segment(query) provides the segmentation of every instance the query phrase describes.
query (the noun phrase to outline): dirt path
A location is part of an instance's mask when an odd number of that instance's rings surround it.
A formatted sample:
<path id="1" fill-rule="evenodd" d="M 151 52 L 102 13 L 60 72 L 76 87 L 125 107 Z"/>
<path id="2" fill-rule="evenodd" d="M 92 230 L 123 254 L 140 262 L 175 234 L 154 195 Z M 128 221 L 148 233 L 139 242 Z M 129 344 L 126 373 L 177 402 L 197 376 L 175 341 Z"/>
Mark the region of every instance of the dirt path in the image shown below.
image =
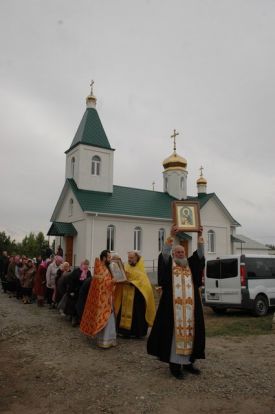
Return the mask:
<path id="1" fill-rule="evenodd" d="M 154 413 L 166 414 L 191 413 L 212 413 L 275 414 L 275 334 L 240 338 L 215 337 L 207 340 L 207 359 L 196 364 L 203 370 L 200 377 L 188 376 L 184 381 L 178 381 L 169 375 L 167 366 L 146 354 L 146 341 L 119 339 L 119 347 L 107 350 L 97 349 L 91 341 L 81 335 L 78 328 L 74 328 L 55 311 L 33 305 L 23 305 L 15 299 L 0 293 L 0 412 L 7 414 L 36 414 L 107 413 L 111 414 L 125 413 L 129 414 Z"/>

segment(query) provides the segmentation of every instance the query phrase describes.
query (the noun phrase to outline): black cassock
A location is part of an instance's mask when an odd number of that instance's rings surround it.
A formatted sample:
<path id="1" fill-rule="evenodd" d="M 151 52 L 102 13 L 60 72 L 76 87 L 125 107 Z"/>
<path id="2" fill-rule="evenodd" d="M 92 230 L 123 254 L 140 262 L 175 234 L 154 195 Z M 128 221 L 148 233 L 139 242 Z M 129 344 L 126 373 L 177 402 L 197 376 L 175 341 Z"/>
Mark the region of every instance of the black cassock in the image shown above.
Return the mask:
<path id="1" fill-rule="evenodd" d="M 77 316 L 77 310 L 76 305 L 78 301 L 79 295 L 80 290 L 84 282 L 92 277 L 91 274 L 90 270 L 87 271 L 87 279 L 83 280 L 79 280 L 82 273 L 82 270 L 79 268 L 77 268 L 72 271 L 67 280 L 67 298 L 66 305 L 64 310 L 65 314 L 73 316 Z"/>
<path id="2" fill-rule="evenodd" d="M 147 344 L 147 353 L 156 356 L 162 361 L 169 363 L 171 348 L 174 326 L 173 295 L 172 282 L 172 259 L 171 255 L 166 263 L 161 252 L 158 261 L 158 283 L 162 288 L 162 292 L 156 316 Z M 202 304 L 199 289 L 201 285 L 201 279 L 202 273 L 205 263 L 205 258 L 199 258 L 196 250 L 188 260 L 192 275 L 194 295 L 195 307 L 194 315 L 195 319 L 195 324 L 193 344 L 193 350 L 189 360 L 193 362 L 197 359 L 205 359 L 205 330 Z"/>
<path id="3" fill-rule="evenodd" d="M 133 309 L 131 329 L 129 330 L 119 327 L 121 316 L 121 308 L 117 316 L 117 321 L 118 333 L 126 337 L 133 337 L 140 338 L 146 336 L 148 328 L 148 324 L 145 318 L 146 307 L 146 303 L 144 298 L 141 292 L 135 287 L 135 294 L 134 298 Z"/>

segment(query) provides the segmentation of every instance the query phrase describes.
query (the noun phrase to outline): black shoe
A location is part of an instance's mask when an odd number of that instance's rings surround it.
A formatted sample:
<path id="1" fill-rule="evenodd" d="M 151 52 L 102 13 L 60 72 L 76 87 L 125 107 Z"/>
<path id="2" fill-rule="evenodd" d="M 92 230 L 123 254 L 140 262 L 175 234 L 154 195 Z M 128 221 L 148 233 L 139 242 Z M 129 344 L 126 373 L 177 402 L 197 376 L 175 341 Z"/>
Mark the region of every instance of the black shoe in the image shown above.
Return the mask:
<path id="1" fill-rule="evenodd" d="M 79 325 L 79 323 L 78 318 L 74 317 L 72 317 L 72 319 L 71 323 L 73 327 L 77 327 L 75 326 Z"/>
<path id="2" fill-rule="evenodd" d="M 172 372 L 171 370 L 171 374 L 177 379 L 181 380 L 185 378 L 185 377 L 182 371 L 178 372 Z"/>
<path id="3" fill-rule="evenodd" d="M 183 369 L 186 371 L 192 374 L 196 375 L 200 375 L 201 371 L 192 364 L 187 364 L 189 365 L 185 365 L 184 364 Z"/>
<path id="4" fill-rule="evenodd" d="M 170 363 L 169 365 L 170 371 L 173 376 L 178 379 L 184 379 L 184 375 L 181 369 L 181 365 L 179 364 Z"/>

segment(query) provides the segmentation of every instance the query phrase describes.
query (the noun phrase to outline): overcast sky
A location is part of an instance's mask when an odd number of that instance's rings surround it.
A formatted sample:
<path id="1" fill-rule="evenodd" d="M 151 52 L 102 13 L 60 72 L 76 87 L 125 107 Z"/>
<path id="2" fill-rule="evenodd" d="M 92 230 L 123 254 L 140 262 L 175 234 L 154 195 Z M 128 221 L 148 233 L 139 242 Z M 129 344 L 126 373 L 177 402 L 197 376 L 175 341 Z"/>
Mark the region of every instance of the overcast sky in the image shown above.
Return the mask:
<path id="1" fill-rule="evenodd" d="M 69 0 L 1 0 L 0 5 L 0 83 L 0 134 L 1 140 L 0 163 L 1 187 L 0 218 L 0 231 L 5 231 L 13 238 L 19 239 L 30 232 L 49 231 L 50 218 L 64 184 L 65 168 L 65 151 L 69 148 L 86 107 L 85 99 L 89 92 L 91 78 L 95 81 L 94 92 L 98 100 L 97 109 L 110 143 L 115 150 L 114 184 L 133 187 L 152 189 L 152 181 L 156 181 L 155 190 L 162 191 L 162 161 L 173 152 L 171 136 L 175 127 L 179 132 L 176 151 L 188 161 L 188 195 L 196 195 L 196 181 L 199 176 L 199 167 L 203 164 L 208 192 L 215 192 L 234 218 L 242 225 L 238 232 L 261 242 L 275 244 L 275 128 L 274 124 L 275 78 L 275 0 Z"/>

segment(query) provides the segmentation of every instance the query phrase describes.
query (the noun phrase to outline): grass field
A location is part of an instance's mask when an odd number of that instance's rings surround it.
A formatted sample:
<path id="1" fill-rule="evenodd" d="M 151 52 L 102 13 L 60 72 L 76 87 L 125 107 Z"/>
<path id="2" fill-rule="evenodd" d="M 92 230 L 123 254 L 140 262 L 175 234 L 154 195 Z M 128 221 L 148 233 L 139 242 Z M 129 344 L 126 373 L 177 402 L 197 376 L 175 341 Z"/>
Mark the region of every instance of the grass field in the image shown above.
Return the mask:
<path id="1" fill-rule="evenodd" d="M 252 335 L 271 334 L 275 332 L 272 328 L 273 311 L 266 316 L 262 317 L 253 317 L 250 313 L 242 311 L 234 310 L 229 310 L 223 315 L 216 315 L 209 307 L 204 307 L 206 334 L 207 337 L 220 336 L 243 336 Z"/>
<path id="2" fill-rule="evenodd" d="M 240 310 L 228 310 L 224 315 L 218 315 L 214 313 L 210 307 L 205 306 L 204 311 L 206 334 L 207 337 L 220 336 L 245 336 L 252 335 L 275 334 L 275 330 L 272 330 L 272 321 L 274 313 L 274 310 L 264 317 L 254 317 L 251 313 Z M 160 296 L 154 288 L 155 301 L 157 307 L 159 302 Z"/>

